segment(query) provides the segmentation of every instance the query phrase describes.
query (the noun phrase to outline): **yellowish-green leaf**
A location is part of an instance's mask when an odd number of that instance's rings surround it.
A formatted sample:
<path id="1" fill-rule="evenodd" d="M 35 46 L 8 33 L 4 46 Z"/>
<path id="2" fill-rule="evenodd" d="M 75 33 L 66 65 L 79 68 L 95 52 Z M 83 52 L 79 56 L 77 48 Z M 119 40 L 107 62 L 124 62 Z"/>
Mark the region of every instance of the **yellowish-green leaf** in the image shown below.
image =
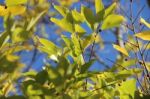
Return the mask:
<path id="1" fill-rule="evenodd" d="M 48 40 L 43 38 L 39 38 L 39 42 L 44 46 L 39 47 L 41 48 L 38 48 L 50 55 L 56 55 L 60 54 L 60 50 L 58 46 L 57 46 L 52 42 Z"/>
<path id="2" fill-rule="evenodd" d="M 27 3 L 27 0 L 5 0 L 5 2 L 7 6 L 11 6 L 23 4 Z"/>
<path id="3" fill-rule="evenodd" d="M 5 40 L 9 34 L 7 33 L 9 32 L 2 32 L 4 33 L 0 33 L 1 34 L 0 37 L 0 49 L 1 47 L 5 41 Z"/>
<path id="4" fill-rule="evenodd" d="M 35 17 L 33 17 L 29 23 L 29 24 L 26 30 L 29 31 L 39 20 L 46 12 L 46 10 L 45 10 L 40 13 Z"/>
<path id="5" fill-rule="evenodd" d="M 7 60 L 11 62 L 14 62 L 19 59 L 19 57 L 15 55 L 10 55 L 10 54 L 6 56 Z"/>
<path id="6" fill-rule="evenodd" d="M 95 0 L 95 4 L 96 14 L 96 18 L 99 23 L 103 18 L 105 12 L 103 2 L 102 4 L 102 0 Z"/>
<path id="7" fill-rule="evenodd" d="M 126 81 L 122 83 L 121 82 L 121 86 L 118 86 L 118 89 L 120 93 L 120 98 L 123 99 L 130 99 L 130 98 L 133 99 L 134 99 L 134 94 L 136 90 L 136 80 L 135 79 L 131 79 Z M 130 90 L 129 91 L 129 89 L 130 89 Z M 125 98 L 125 97 L 126 97 L 127 98 Z M 132 97 L 133 98 L 131 98 L 131 97 Z"/>
<path id="8" fill-rule="evenodd" d="M 101 29 L 104 30 L 116 27 L 120 26 L 120 25 L 125 19 L 123 16 L 119 15 L 111 14 L 113 15 L 109 15 L 104 21 L 102 25 Z"/>
<path id="9" fill-rule="evenodd" d="M 74 31 L 74 28 L 72 23 L 71 23 L 65 18 L 60 20 L 55 18 L 51 18 L 50 20 L 55 23 L 55 24 L 59 26 L 63 29 L 71 33 L 75 32 Z"/>
<path id="10" fill-rule="evenodd" d="M 104 18 L 106 18 L 108 15 L 113 14 L 117 6 L 117 5 L 118 4 L 114 3 L 106 9 L 105 12 Z"/>
<path id="11" fill-rule="evenodd" d="M 73 18 L 76 22 L 80 23 L 84 21 L 84 17 L 78 12 L 76 10 L 72 10 L 72 14 Z"/>
<path id="12" fill-rule="evenodd" d="M 135 36 L 143 40 L 147 40 L 150 41 L 150 31 L 145 31 L 138 33 L 133 36 Z"/>
<path id="13" fill-rule="evenodd" d="M 79 55 L 82 53 L 79 41 L 79 36 L 75 34 L 72 34 L 71 37 L 72 41 L 74 45 L 75 54 L 78 56 Z"/>
<path id="14" fill-rule="evenodd" d="M 95 0 L 95 4 L 96 14 L 98 13 L 104 9 L 104 4 L 103 6 L 102 0 Z"/>
<path id="15" fill-rule="evenodd" d="M 85 33 L 85 31 L 79 24 L 75 24 L 75 32 L 76 32 L 80 35 Z"/>
<path id="16" fill-rule="evenodd" d="M 129 55 L 125 48 L 123 48 L 115 44 L 113 44 L 113 47 L 118 51 L 127 56 L 129 56 Z"/>
<path id="17" fill-rule="evenodd" d="M 69 10 L 67 8 L 60 6 L 54 5 L 54 7 L 64 18 Z"/>
<path id="18" fill-rule="evenodd" d="M 150 23 L 146 22 L 143 18 L 140 18 L 140 22 L 145 25 L 149 28 L 150 28 Z"/>

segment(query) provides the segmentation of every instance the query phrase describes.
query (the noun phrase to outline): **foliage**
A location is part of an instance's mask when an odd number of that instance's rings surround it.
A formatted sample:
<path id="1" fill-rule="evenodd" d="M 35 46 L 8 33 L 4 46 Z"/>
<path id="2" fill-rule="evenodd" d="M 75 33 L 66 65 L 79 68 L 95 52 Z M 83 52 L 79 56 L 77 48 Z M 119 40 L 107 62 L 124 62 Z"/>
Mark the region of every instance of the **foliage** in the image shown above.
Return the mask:
<path id="1" fill-rule="evenodd" d="M 119 38 L 119 34 L 115 34 L 118 40 L 117 44 L 111 43 L 112 47 L 119 52 L 116 62 L 110 59 L 106 60 L 115 64 L 102 71 L 89 70 L 95 62 L 99 61 L 97 54 L 94 49 L 98 44 L 101 46 L 106 46 L 102 39 L 101 34 L 109 30 L 121 29 L 122 25 L 127 23 L 126 17 L 120 14 L 116 13 L 118 2 L 114 2 L 107 9 L 101 0 L 95 0 L 95 6 L 94 10 L 86 6 L 82 5 L 80 10 L 76 9 L 70 9 L 71 4 L 77 2 L 77 0 L 58 0 L 54 1 L 54 4 L 50 4 L 47 0 L 5 0 L 5 5 L 0 5 L 0 16 L 3 17 L 4 23 L 3 21 L 4 30 L 0 36 L 0 84 L 0 99 L 53 99 L 90 99 L 135 99 L 147 97 L 150 95 L 150 67 L 149 60 L 147 60 L 149 47 L 150 34 L 149 30 L 140 31 L 136 33 L 132 17 L 131 18 L 131 23 L 132 27 L 131 31 L 135 35 L 127 35 L 129 39 L 127 41 L 123 41 L 123 38 Z M 22 61 L 24 57 L 21 53 L 25 53 L 25 51 L 33 53 L 33 58 L 32 58 L 26 56 L 29 61 L 31 60 L 31 66 L 33 61 L 36 61 L 35 56 L 37 53 L 44 54 L 49 62 L 45 62 L 42 70 L 38 71 L 32 70 L 32 68 Z M 46 26 L 43 21 L 45 16 L 50 17 L 48 25 L 52 22 L 57 25 L 59 38 L 60 43 L 45 38 L 45 30 Z M 141 17 L 140 22 L 150 28 L 150 24 Z M 92 31 L 90 33 L 83 25 L 85 25 Z M 49 11 L 52 6 L 54 13 Z M 119 44 L 122 40 L 124 44 L 124 45 Z M 57 5 L 58 2 L 61 5 Z M 39 35 L 38 32 L 42 32 Z"/>

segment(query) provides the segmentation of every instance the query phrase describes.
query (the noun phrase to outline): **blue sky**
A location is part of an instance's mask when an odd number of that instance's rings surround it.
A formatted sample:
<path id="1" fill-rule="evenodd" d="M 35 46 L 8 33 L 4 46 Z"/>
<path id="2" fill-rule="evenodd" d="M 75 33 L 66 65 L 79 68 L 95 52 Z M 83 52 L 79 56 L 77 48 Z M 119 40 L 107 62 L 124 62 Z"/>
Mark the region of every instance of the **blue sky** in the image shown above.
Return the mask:
<path id="1" fill-rule="evenodd" d="M 105 59 L 108 58 L 114 61 L 116 60 L 116 56 L 118 53 L 117 51 L 113 49 L 111 44 L 109 44 L 105 46 L 103 50 L 98 51 L 99 58 L 100 56 L 106 63 L 107 64 L 110 66 L 114 63 L 108 61 L 108 60 Z M 138 2 L 139 3 L 134 3 L 133 6 L 133 14 L 135 18 L 138 12 L 141 7 L 145 6 L 145 7 L 140 16 L 144 18 L 145 19 L 146 19 L 150 18 L 150 9 L 147 5 L 146 0 L 137 0 Z M 58 41 L 57 39 L 58 35 L 54 35 L 56 34 L 54 33 L 57 28 L 56 26 L 48 25 L 46 27 L 46 33 L 48 33 L 49 34 L 48 39 L 49 39 L 56 42 Z M 104 41 L 106 41 L 115 42 L 116 40 L 115 36 L 114 35 L 111 31 L 102 31 L 102 33 L 100 34 Z M 40 56 L 42 54 L 39 54 L 40 57 L 37 56 L 36 64 L 35 62 L 32 67 L 37 70 L 40 70 L 42 68 L 44 61 L 44 55 Z M 129 16 L 130 15 L 129 10 L 129 3 L 128 1 L 130 0 L 121 0 L 121 7 L 125 7 L 126 12 Z M 93 66 L 89 69 L 94 70 L 101 70 L 105 69 L 103 65 L 102 65 L 97 62 L 95 62 Z M 25 52 L 21 55 L 24 57 L 22 61 L 27 64 L 31 62 L 30 61 L 28 57 L 31 56 L 31 53 L 27 52 Z M 0 18 L 0 32 L 2 32 L 3 31 L 2 18 Z M 79 3 L 77 3 L 72 6 L 75 8 L 76 8 L 80 7 L 81 4 Z M 103 0 L 105 4 L 109 4 L 111 3 L 110 0 Z M 86 30 L 90 31 L 90 29 L 88 27 L 84 26 Z M 4 0 L 0 0 L 0 4 L 2 4 Z"/>

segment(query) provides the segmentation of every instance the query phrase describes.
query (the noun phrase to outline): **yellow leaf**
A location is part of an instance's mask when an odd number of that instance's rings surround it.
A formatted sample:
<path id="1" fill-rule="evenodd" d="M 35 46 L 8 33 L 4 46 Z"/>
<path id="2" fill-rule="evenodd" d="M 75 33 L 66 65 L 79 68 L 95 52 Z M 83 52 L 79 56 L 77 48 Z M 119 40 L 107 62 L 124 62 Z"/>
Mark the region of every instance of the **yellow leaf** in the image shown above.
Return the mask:
<path id="1" fill-rule="evenodd" d="M 5 0 L 6 5 L 8 6 L 12 6 L 22 4 L 26 4 L 27 2 L 27 0 Z"/>
<path id="2" fill-rule="evenodd" d="M 127 56 L 129 56 L 129 55 L 125 48 L 123 48 L 115 44 L 113 44 L 113 47 L 118 51 L 122 53 Z"/>
<path id="3" fill-rule="evenodd" d="M 7 55 L 6 57 L 8 61 L 13 62 L 17 61 L 19 58 L 18 56 L 12 55 Z"/>
<path id="4" fill-rule="evenodd" d="M 24 6 L 18 5 L 20 6 L 16 6 L 8 7 L 9 12 L 13 15 L 19 15 L 24 13 L 26 9 L 26 7 Z"/>
<path id="5" fill-rule="evenodd" d="M 5 7 L 7 6 L 4 6 L 0 5 L 0 16 L 4 16 L 9 14 L 7 13 L 9 13 L 7 8 Z"/>
<path id="6" fill-rule="evenodd" d="M 16 6 L 12 6 L 8 7 L 0 5 L 0 16 L 6 16 L 10 14 L 13 15 L 19 15 L 24 13 L 26 9 L 26 7 L 21 5 Z"/>
<path id="7" fill-rule="evenodd" d="M 145 25 L 149 28 L 150 28 L 150 23 L 146 22 L 143 18 L 140 18 L 140 22 Z"/>
<path id="8" fill-rule="evenodd" d="M 138 33 L 133 36 L 135 36 L 141 39 L 150 41 L 150 29 L 149 31 L 145 31 Z"/>

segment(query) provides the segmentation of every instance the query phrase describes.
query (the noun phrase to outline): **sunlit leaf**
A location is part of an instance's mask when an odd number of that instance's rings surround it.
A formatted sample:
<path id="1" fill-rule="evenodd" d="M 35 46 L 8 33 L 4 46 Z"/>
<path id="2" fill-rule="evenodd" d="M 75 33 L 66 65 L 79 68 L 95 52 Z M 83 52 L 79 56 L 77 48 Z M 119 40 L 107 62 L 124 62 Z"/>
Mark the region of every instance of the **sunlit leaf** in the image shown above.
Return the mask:
<path id="1" fill-rule="evenodd" d="M 8 61 L 13 62 L 14 62 L 19 59 L 19 57 L 14 55 L 7 55 L 6 57 Z"/>
<path id="2" fill-rule="evenodd" d="M 0 4 L 0 13 L 1 11 L 0 16 L 4 16 L 9 14 L 9 10 L 4 7 L 6 6 L 1 6 Z"/>
<path id="3" fill-rule="evenodd" d="M 122 53 L 127 56 L 129 56 L 129 55 L 125 48 L 123 48 L 115 44 L 113 44 L 113 47 L 118 51 Z"/>
<path id="4" fill-rule="evenodd" d="M 80 23 L 84 21 L 84 17 L 78 12 L 76 10 L 72 10 L 72 15 L 75 21 L 79 23 Z"/>
<path id="5" fill-rule="evenodd" d="M 129 59 L 126 61 L 122 60 L 124 61 L 120 64 L 124 67 L 128 67 L 133 66 L 136 64 L 136 60 L 134 59 Z"/>
<path id="6" fill-rule="evenodd" d="M 116 27 L 120 26 L 121 23 L 125 20 L 123 16 L 119 15 L 111 14 L 113 15 L 109 15 L 104 21 L 102 25 L 101 29 L 104 30 Z"/>
<path id="7" fill-rule="evenodd" d="M 63 29 L 71 33 L 75 32 L 74 31 L 73 24 L 69 22 L 66 18 L 60 20 L 55 18 L 51 18 L 50 20 L 55 23 L 55 24 L 59 26 Z"/>
<path id="8" fill-rule="evenodd" d="M 24 73 L 22 73 L 23 78 L 24 77 L 30 77 L 34 78 L 37 74 L 37 72 L 32 70 L 29 71 Z"/>
<path id="9" fill-rule="evenodd" d="M 143 31 L 139 33 L 137 33 L 133 36 L 135 36 L 143 40 L 147 40 L 150 41 L 150 31 Z"/>
<path id="10" fill-rule="evenodd" d="M 48 40 L 43 38 L 39 38 L 39 42 L 44 46 L 41 48 L 45 49 L 45 51 L 50 55 L 54 55 L 52 54 L 57 55 L 60 53 L 60 50 L 58 46 L 57 46 L 52 42 Z M 43 51 L 44 51 L 44 50 L 43 49 Z"/>
<path id="11" fill-rule="evenodd" d="M 16 5 L 23 4 L 27 3 L 27 0 L 5 0 L 6 5 L 8 6 L 12 6 Z"/>
<path id="12" fill-rule="evenodd" d="M 67 12 L 69 12 L 67 8 L 60 6 L 54 5 L 54 7 L 64 18 L 66 16 Z"/>
<path id="13" fill-rule="evenodd" d="M 80 35 L 82 35 L 86 32 L 80 25 L 76 24 L 75 25 L 75 32 Z"/>
<path id="14" fill-rule="evenodd" d="M 136 90 L 136 80 L 135 79 L 131 79 L 126 81 L 122 83 L 121 82 L 121 86 L 118 86 L 118 89 L 120 93 L 120 97 L 121 99 L 125 99 L 126 96 L 126 99 L 129 98 L 127 99 L 133 98 L 134 99 L 134 94 Z M 129 89 L 130 89 L 130 90 L 129 91 Z"/>
<path id="15" fill-rule="evenodd" d="M 95 4 L 96 14 L 97 14 L 103 10 L 104 8 L 104 4 L 103 6 L 102 0 L 95 0 Z"/>
<path id="16" fill-rule="evenodd" d="M 96 16 L 98 22 L 100 22 L 103 18 L 105 12 L 103 2 L 102 4 L 102 0 L 95 0 L 95 4 Z"/>
<path id="17" fill-rule="evenodd" d="M 117 6 L 116 2 L 114 3 L 105 10 L 105 14 L 104 17 L 105 19 L 108 15 L 113 14 Z"/>
<path id="18" fill-rule="evenodd" d="M 73 44 L 74 44 L 74 49 L 75 53 L 77 56 L 81 54 L 82 53 L 81 49 L 82 51 L 81 47 L 81 43 L 79 41 L 79 36 L 75 34 L 72 34 L 71 36 Z"/>
<path id="19" fill-rule="evenodd" d="M 150 23 L 146 22 L 143 18 L 140 18 L 140 22 L 145 25 L 149 28 L 150 28 Z"/>
<path id="20" fill-rule="evenodd" d="M 26 7 L 21 5 L 15 6 L 11 6 L 6 8 L 5 6 L 1 6 L 0 4 L 0 13 L 1 11 L 0 16 L 6 16 L 10 14 L 13 15 L 19 15 L 23 14 L 26 10 Z"/>

